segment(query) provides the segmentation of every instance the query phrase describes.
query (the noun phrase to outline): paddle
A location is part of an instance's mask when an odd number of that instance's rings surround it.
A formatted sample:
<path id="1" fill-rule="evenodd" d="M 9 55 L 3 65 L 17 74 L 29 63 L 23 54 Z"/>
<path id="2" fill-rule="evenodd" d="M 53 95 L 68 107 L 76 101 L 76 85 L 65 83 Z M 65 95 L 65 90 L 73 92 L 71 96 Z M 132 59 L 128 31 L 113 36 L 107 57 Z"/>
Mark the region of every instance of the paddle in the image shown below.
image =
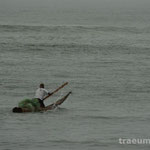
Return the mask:
<path id="1" fill-rule="evenodd" d="M 43 101 L 54 94 L 55 93 L 68 84 L 68 82 L 65 83 L 55 90 L 50 94 L 43 99 Z"/>

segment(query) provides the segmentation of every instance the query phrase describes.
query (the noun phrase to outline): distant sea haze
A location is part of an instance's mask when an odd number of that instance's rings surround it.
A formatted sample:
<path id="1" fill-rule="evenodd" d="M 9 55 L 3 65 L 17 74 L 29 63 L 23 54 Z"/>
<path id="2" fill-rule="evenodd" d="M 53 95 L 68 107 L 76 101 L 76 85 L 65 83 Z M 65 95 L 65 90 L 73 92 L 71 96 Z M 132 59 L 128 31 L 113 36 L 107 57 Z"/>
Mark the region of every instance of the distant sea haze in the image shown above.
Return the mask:
<path id="1" fill-rule="evenodd" d="M 128 26 L 135 27 L 145 27 L 149 26 L 149 22 L 150 22 L 149 18 L 150 8 L 150 1 L 148 0 L 111 0 L 92 0 L 94 1 L 86 0 L 64 0 L 60 1 L 56 0 L 43 0 L 42 2 L 38 0 L 25 0 L 27 1 L 20 0 L 16 0 L 8 1 L 10 0 L 0 1 L 0 24 L 23 25 L 90 25 L 109 26 L 130 27 Z"/>

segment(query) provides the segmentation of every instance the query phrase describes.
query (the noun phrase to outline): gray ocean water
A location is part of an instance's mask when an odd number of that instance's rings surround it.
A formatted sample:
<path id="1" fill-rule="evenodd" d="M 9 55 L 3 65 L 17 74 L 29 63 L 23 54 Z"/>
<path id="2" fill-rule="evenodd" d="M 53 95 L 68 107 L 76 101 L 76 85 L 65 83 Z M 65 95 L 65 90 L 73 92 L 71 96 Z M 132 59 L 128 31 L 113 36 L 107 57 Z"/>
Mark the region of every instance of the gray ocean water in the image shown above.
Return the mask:
<path id="1" fill-rule="evenodd" d="M 74 4 L 66 5 L 56 5 L 53 0 L 53 5 L 42 5 L 18 4 L 7 4 L 8 1 L 1 1 L 0 10 L 0 103 L 0 150 L 7 150 L 70 150 L 148 150 L 150 145 L 123 145 L 119 144 L 119 138 L 150 138 L 150 38 L 150 10 L 148 5 L 140 5 L 128 7 L 123 5 L 103 8 L 99 5 L 79 8 Z M 52 91 L 66 81 L 70 83 L 66 87 L 52 97 L 45 101 L 47 105 L 57 100 L 71 90 L 73 93 L 57 110 L 40 113 L 12 114 L 11 109 L 17 106 L 18 102 L 25 98 L 32 98 L 40 83 L 43 82 L 48 90 Z"/>

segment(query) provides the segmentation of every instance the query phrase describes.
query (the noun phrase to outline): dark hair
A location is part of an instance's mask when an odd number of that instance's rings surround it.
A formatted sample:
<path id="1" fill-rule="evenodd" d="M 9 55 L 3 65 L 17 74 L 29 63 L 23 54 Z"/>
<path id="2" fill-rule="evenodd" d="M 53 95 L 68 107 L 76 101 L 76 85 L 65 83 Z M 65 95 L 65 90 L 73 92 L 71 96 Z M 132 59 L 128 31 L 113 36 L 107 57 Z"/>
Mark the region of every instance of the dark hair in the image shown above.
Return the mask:
<path id="1" fill-rule="evenodd" d="M 40 88 L 44 88 L 44 84 L 42 82 L 40 85 Z"/>
<path id="2" fill-rule="evenodd" d="M 19 107 L 14 107 L 12 110 L 12 112 L 17 113 L 22 113 L 23 112 L 21 108 Z"/>

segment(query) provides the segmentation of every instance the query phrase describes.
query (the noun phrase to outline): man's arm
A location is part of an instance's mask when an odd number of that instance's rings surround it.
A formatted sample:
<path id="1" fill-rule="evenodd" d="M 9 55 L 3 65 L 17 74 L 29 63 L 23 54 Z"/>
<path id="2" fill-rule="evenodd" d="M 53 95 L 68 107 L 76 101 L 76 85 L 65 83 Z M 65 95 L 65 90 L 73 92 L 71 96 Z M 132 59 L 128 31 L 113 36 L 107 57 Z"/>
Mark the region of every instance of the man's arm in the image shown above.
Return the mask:
<path id="1" fill-rule="evenodd" d="M 45 95 L 48 96 L 52 95 L 53 94 L 49 92 L 45 89 L 44 88 Z"/>

